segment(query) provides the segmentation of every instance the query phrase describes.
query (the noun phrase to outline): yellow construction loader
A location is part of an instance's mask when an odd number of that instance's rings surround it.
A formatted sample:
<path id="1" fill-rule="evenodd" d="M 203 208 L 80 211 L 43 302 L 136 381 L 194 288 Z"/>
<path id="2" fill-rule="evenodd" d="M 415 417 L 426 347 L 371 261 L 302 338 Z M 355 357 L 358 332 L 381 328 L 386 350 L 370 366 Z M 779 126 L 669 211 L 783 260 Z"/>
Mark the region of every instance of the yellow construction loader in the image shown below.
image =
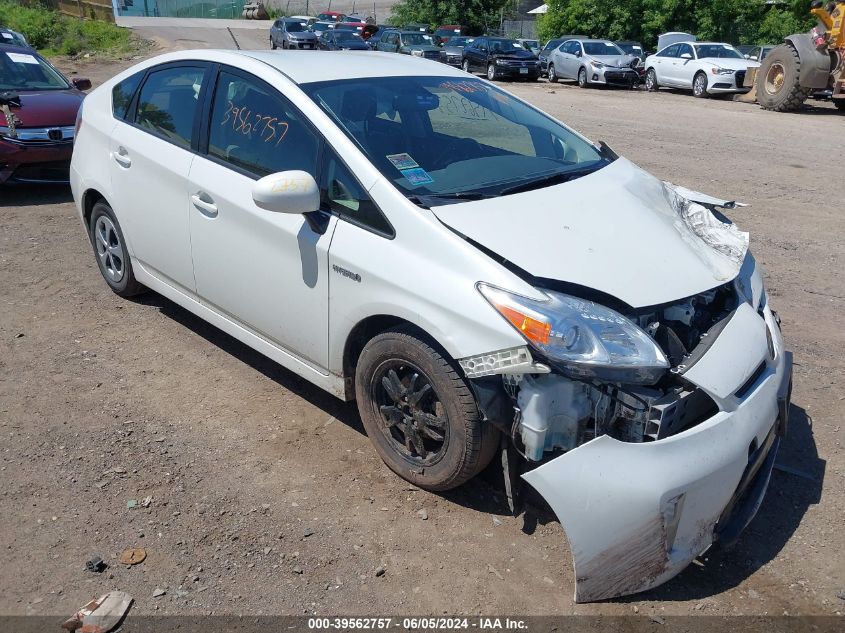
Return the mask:
<path id="1" fill-rule="evenodd" d="M 750 92 L 741 98 L 744 102 L 757 100 L 764 109 L 786 112 L 798 110 L 810 95 L 819 91 L 829 91 L 833 101 L 840 110 L 845 111 L 845 1 L 828 2 L 812 1 L 810 12 L 819 18 L 819 24 L 808 33 L 791 35 L 783 43 L 772 50 L 762 62 L 759 69 L 749 69 L 743 85 L 751 88 Z"/>

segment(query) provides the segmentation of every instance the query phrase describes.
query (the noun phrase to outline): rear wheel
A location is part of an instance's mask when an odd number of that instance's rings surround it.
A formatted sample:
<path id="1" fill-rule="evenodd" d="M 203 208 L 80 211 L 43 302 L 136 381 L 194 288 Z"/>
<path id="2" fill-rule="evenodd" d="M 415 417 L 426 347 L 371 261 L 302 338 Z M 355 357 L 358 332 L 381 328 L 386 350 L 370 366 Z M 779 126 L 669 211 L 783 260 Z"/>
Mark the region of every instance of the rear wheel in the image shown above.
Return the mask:
<path id="1" fill-rule="evenodd" d="M 556 72 L 553 64 L 549 64 L 548 67 L 548 79 L 550 83 L 555 83 L 558 81 L 558 77 L 556 74 Z"/>
<path id="2" fill-rule="evenodd" d="M 659 89 L 659 85 L 657 79 L 655 70 L 652 68 L 647 71 L 645 81 L 645 87 L 647 91 L 656 91 Z"/>
<path id="3" fill-rule="evenodd" d="M 758 101 L 764 109 L 784 112 L 797 110 L 809 96 L 811 89 L 800 86 L 800 71 L 801 63 L 797 50 L 791 45 L 785 44 L 776 47 L 766 56 L 757 72 L 756 84 Z"/>
<path id="4" fill-rule="evenodd" d="M 277 48 L 276 44 L 272 37 L 270 38 L 271 48 L 272 50 L 276 50 Z"/>
<path id="5" fill-rule="evenodd" d="M 487 78 L 491 81 L 495 81 L 498 77 L 498 73 L 495 64 L 489 63 L 487 69 Z"/>
<path id="6" fill-rule="evenodd" d="M 123 234 L 119 224 L 110 206 L 103 200 L 94 205 L 90 221 L 89 231 L 93 248 L 98 266 L 103 277 L 113 292 L 123 297 L 130 297 L 143 292 L 144 287 L 136 281 Z"/>
<path id="7" fill-rule="evenodd" d="M 579 71 L 578 76 L 578 86 L 582 88 L 587 88 L 589 84 L 588 83 L 587 73 L 586 69 L 582 67 Z"/>
<path id="8" fill-rule="evenodd" d="M 706 98 L 710 95 L 707 91 L 707 78 L 706 73 L 700 72 L 695 75 L 693 82 L 693 95 L 698 98 Z"/>
<path id="9" fill-rule="evenodd" d="M 464 59 L 462 62 L 462 70 L 467 73 L 470 73 L 470 67 L 468 59 Z"/>
<path id="10" fill-rule="evenodd" d="M 446 490 L 459 486 L 477 474 L 490 462 L 498 445 L 498 431 L 490 424 L 482 420 L 473 394 L 455 362 L 449 358 L 425 335 L 411 328 L 398 328 L 380 334 L 368 342 L 361 354 L 356 369 L 356 398 L 364 427 L 378 454 L 389 468 L 408 481 L 430 490 Z"/>

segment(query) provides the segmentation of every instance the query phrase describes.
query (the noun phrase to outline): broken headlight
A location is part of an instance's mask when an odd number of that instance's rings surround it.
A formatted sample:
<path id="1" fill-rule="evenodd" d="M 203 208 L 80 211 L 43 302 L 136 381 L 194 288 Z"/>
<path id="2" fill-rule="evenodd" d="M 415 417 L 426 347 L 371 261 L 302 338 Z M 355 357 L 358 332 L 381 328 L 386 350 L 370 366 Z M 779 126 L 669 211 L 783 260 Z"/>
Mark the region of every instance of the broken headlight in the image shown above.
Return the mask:
<path id="1" fill-rule="evenodd" d="M 656 342 L 634 323 L 622 315 L 599 304 L 553 291 L 542 291 L 547 299 L 539 301 L 518 295 L 480 282 L 477 288 L 492 306 L 539 351 L 556 364 L 563 373 L 575 378 L 593 378 L 612 382 L 650 384 L 656 383 L 669 366 L 669 362 Z"/>

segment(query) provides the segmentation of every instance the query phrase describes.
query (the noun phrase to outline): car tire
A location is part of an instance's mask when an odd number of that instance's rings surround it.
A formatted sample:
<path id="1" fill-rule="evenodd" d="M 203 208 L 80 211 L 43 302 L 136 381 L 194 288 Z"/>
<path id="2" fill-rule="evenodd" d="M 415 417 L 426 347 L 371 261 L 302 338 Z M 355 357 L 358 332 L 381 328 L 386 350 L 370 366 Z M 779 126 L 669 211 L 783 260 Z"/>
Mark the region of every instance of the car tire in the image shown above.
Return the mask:
<path id="1" fill-rule="evenodd" d="M 270 38 L 271 50 L 276 50 L 277 48 L 277 46 L 275 42 L 272 37 Z"/>
<path id="2" fill-rule="evenodd" d="M 458 365 L 431 339 L 414 327 L 399 327 L 377 335 L 366 344 L 359 358 L 355 373 L 355 389 L 359 412 L 365 429 L 377 452 L 388 467 L 401 477 L 422 488 L 434 491 L 443 491 L 457 487 L 478 474 L 494 456 L 499 443 L 499 432 L 493 425 L 482 419 L 475 398 Z"/>
<path id="3" fill-rule="evenodd" d="M 557 83 L 558 79 L 553 64 L 549 63 L 547 72 L 548 74 L 548 81 L 551 83 Z"/>
<path id="4" fill-rule="evenodd" d="M 487 67 L 487 79 L 491 81 L 495 81 L 499 78 L 495 64 L 490 63 Z"/>
<path id="5" fill-rule="evenodd" d="M 288 41 L 284 40 L 282 42 L 282 48 L 283 50 L 287 50 L 288 47 L 287 42 Z"/>
<path id="6" fill-rule="evenodd" d="M 464 59 L 462 62 L 462 66 L 461 67 L 463 71 L 467 73 L 471 73 L 470 67 L 468 59 Z"/>
<path id="7" fill-rule="evenodd" d="M 95 204 L 92 210 L 89 227 L 89 235 L 94 252 L 98 267 L 104 279 L 113 292 L 122 297 L 131 297 L 142 292 L 146 289 L 135 279 L 131 261 L 121 228 L 110 206 L 102 200 Z"/>
<path id="8" fill-rule="evenodd" d="M 652 68 L 647 71 L 645 81 L 645 89 L 648 91 L 655 91 L 659 90 L 659 85 L 657 79 L 655 70 Z"/>
<path id="9" fill-rule="evenodd" d="M 693 83 L 693 95 L 698 98 L 708 98 L 709 94 L 707 90 L 707 77 L 705 73 L 700 71 L 694 76 Z"/>
<path id="10" fill-rule="evenodd" d="M 578 74 L 578 86 L 581 88 L 586 88 L 590 86 L 588 81 L 586 68 L 581 67 Z"/>

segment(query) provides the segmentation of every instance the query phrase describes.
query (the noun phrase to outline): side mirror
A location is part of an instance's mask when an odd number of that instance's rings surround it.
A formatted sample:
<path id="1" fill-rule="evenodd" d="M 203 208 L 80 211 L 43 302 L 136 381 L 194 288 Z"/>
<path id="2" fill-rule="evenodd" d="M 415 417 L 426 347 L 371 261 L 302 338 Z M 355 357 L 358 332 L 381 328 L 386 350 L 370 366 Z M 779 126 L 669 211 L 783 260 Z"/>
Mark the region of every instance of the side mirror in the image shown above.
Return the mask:
<path id="1" fill-rule="evenodd" d="M 582 52 L 579 50 L 577 50 L 574 54 L 575 56 L 579 58 L 582 57 Z"/>
<path id="2" fill-rule="evenodd" d="M 89 90 L 92 86 L 90 79 L 84 78 L 75 77 L 71 79 L 71 81 L 75 88 L 81 91 Z"/>
<path id="3" fill-rule="evenodd" d="M 688 53 L 684 53 L 679 57 L 686 60 L 690 60 L 692 59 L 692 55 Z"/>
<path id="4" fill-rule="evenodd" d="M 260 179 L 254 183 L 252 190 L 253 200 L 258 207 L 273 212 L 292 214 L 304 214 L 318 210 L 320 205 L 320 192 L 314 177 L 306 172 L 298 170 L 290 170 L 271 174 Z"/>

